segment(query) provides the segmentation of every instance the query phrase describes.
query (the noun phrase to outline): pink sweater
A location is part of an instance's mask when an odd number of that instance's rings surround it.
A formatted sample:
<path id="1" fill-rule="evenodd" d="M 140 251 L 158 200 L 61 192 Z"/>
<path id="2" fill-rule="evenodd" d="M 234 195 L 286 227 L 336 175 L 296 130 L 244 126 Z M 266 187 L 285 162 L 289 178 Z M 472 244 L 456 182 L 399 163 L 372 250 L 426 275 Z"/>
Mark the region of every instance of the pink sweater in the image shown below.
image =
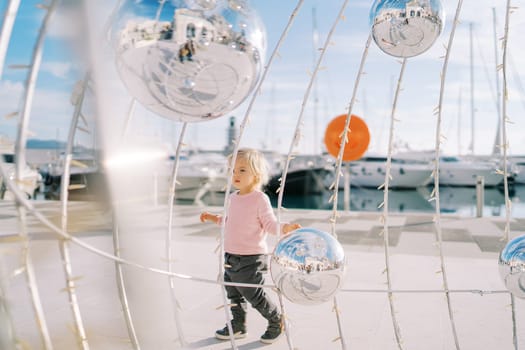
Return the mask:
<path id="1" fill-rule="evenodd" d="M 254 191 L 244 195 L 239 195 L 237 192 L 232 194 L 230 198 L 230 207 L 226 218 L 225 227 L 224 248 L 226 253 L 242 255 L 267 254 L 268 249 L 266 239 L 267 233 L 277 234 L 278 224 L 269 200 L 268 196 L 264 193 L 260 191 Z"/>

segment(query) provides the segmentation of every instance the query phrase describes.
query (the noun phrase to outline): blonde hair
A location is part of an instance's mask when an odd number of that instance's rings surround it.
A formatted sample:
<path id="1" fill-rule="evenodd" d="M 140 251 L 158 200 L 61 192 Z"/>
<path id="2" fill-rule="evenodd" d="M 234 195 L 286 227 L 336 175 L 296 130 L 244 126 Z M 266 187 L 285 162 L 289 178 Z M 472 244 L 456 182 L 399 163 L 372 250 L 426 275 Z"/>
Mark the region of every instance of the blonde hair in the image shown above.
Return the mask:
<path id="1" fill-rule="evenodd" d="M 263 186 L 267 184 L 269 180 L 268 165 L 267 161 L 262 153 L 255 149 L 246 148 L 238 149 L 237 159 L 244 159 L 247 161 L 251 171 L 253 172 L 256 178 L 256 183 L 255 185 L 257 189 L 261 190 Z M 231 161 L 233 157 L 232 153 L 228 158 L 228 161 L 231 165 Z"/>

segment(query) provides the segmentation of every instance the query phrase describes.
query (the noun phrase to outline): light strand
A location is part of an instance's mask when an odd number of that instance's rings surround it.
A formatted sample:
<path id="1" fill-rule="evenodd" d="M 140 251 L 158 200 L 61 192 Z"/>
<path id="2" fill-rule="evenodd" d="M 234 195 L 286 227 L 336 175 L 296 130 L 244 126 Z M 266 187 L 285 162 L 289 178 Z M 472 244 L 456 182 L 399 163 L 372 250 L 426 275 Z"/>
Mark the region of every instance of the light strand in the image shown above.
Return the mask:
<path id="1" fill-rule="evenodd" d="M 303 124 L 303 119 L 304 113 L 308 99 L 321 64 L 323 60 L 333 34 L 340 20 L 343 16 L 345 10 L 349 0 L 345 0 L 342 5 L 328 33 L 323 46 L 320 51 L 320 54 L 312 72 L 309 83 L 306 89 L 301 106 L 301 109 L 297 120 L 293 138 L 290 144 L 289 150 L 282 175 L 279 190 L 277 203 L 278 221 L 280 224 L 280 210 L 282 203 L 287 174 L 288 172 L 290 163 L 293 158 L 294 151 L 300 140 L 301 132 L 301 128 Z M 346 349 L 346 345 L 342 328 L 341 321 L 339 313 L 336 313 L 336 317 L 339 331 L 340 331 L 339 338 L 341 341 L 342 350 Z M 336 304 L 336 299 L 334 296 L 334 304 Z M 281 234 L 278 231 L 278 236 Z"/>
<path id="2" fill-rule="evenodd" d="M 503 239 L 507 242 L 509 241 L 510 227 L 511 205 L 509 197 L 508 178 L 507 174 L 508 166 L 507 151 L 508 151 L 507 128 L 507 103 L 508 99 L 507 76 L 507 53 L 508 43 L 511 1 L 507 0 L 505 16 L 505 22 L 503 39 L 503 43 L 502 73 L 503 80 L 502 85 L 502 105 L 501 118 L 500 122 L 502 127 L 502 140 L 501 140 L 503 151 L 503 177 L 506 218 L 505 223 Z M 515 303 L 514 297 L 511 293 L 511 314 L 513 326 L 513 343 L 516 350 L 518 349 L 518 336 L 516 326 Z"/>
<path id="3" fill-rule="evenodd" d="M 445 48 L 445 55 L 440 78 L 440 86 L 439 103 L 435 110 L 437 115 L 435 141 L 435 161 L 434 178 L 435 200 L 435 226 L 440 259 L 443 284 L 443 288 L 445 293 L 449 317 L 456 349 L 459 350 L 460 348 L 450 297 L 448 290 L 448 284 L 447 275 L 444 262 L 444 258 L 442 246 L 442 238 L 440 204 L 439 179 L 439 162 L 440 156 L 441 134 L 442 111 L 443 101 L 445 90 L 445 83 L 449 60 L 454 37 L 457 25 L 459 22 L 459 17 L 462 5 L 462 0 L 458 0 L 455 16 L 453 21 L 448 43 Z"/>
<path id="4" fill-rule="evenodd" d="M 24 167 L 26 163 L 26 147 L 28 127 L 36 84 L 42 60 L 43 50 L 43 46 L 47 30 L 56 7 L 59 0 L 52 0 L 50 4 L 45 8 L 46 13 L 42 22 L 33 51 L 28 76 L 26 81 L 22 99 L 22 104 L 15 148 L 16 159 L 15 170 L 15 179 L 17 183 L 21 181 Z M 22 250 L 23 261 L 26 269 L 25 270 L 35 316 L 40 333 L 44 348 L 47 350 L 53 349 L 51 339 L 45 318 L 40 298 L 32 261 L 30 254 L 30 243 L 26 242 Z M 27 236 L 26 227 L 26 208 L 17 202 L 19 216 L 20 236 Z M 7 176 L 3 176 L 5 182 Z"/>
<path id="5" fill-rule="evenodd" d="M 173 216 L 173 211 L 174 207 L 176 190 L 178 167 L 179 167 L 181 150 L 184 144 L 184 138 L 187 127 L 187 122 L 184 122 L 179 136 L 179 141 L 177 145 L 171 177 L 168 199 L 168 217 L 166 237 L 165 241 L 168 272 L 172 272 L 173 268 L 172 234 Z M 179 336 L 179 341 L 182 347 L 187 345 L 184 335 L 181 321 L 179 316 L 178 307 L 178 302 L 175 293 L 175 289 L 173 277 L 169 276 L 169 285 L 176 326 Z"/>
<path id="6" fill-rule="evenodd" d="M 61 227 L 63 231 L 67 230 L 68 220 L 68 199 L 70 180 L 70 170 L 72 161 L 73 145 L 75 137 L 89 79 L 89 73 L 86 73 L 81 88 L 78 98 L 76 100 L 73 115 L 70 126 L 63 163 L 60 187 L 61 219 Z M 89 350 L 89 345 L 87 339 L 81 314 L 75 287 L 75 283 L 72 274 L 72 268 L 69 245 L 66 240 L 59 240 L 59 247 L 65 276 L 66 287 L 69 299 L 70 305 L 74 320 L 75 328 L 75 333 L 78 342 L 82 349 Z"/>
<path id="7" fill-rule="evenodd" d="M 406 65 L 407 60 L 405 57 L 402 61 L 401 67 L 392 105 L 390 120 L 389 137 L 387 153 L 384 187 L 383 192 L 383 214 L 382 218 L 383 222 L 383 237 L 384 241 L 385 269 L 388 289 L 391 289 L 392 284 L 390 270 L 389 234 L 389 212 L 388 207 L 389 193 L 389 186 L 391 175 L 391 162 L 394 139 L 394 128 L 397 103 L 401 89 L 401 85 Z M 399 349 L 403 350 L 402 339 L 399 324 L 397 320 L 395 306 L 393 300 L 393 295 L 389 291 L 388 298 L 392 322 L 397 344 Z"/>

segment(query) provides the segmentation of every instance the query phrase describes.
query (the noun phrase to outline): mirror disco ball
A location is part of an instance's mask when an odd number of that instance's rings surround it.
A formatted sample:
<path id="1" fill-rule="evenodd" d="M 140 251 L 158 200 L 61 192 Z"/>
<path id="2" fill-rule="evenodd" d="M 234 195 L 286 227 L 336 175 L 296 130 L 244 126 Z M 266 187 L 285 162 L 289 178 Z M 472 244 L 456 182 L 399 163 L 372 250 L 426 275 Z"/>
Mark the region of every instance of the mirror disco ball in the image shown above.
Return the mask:
<path id="1" fill-rule="evenodd" d="M 131 95 L 152 112 L 170 119 L 191 122 L 213 119 L 221 116 L 237 107 L 252 91 L 260 75 L 265 52 L 266 36 L 263 24 L 248 6 L 245 0 L 124 0 L 112 25 L 111 39 L 116 53 L 117 69 L 122 80 Z"/>
<path id="2" fill-rule="evenodd" d="M 346 263 L 344 250 L 338 241 L 328 233 L 311 228 L 301 228 L 285 236 L 279 241 L 274 250 L 270 263 L 271 276 L 275 284 L 286 298 L 297 304 L 310 305 L 319 304 L 330 300 L 343 285 Z"/>
<path id="3" fill-rule="evenodd" d="M 373 38 L 378 47 L 387 54 L 397 57 L 412 57 L 420 54 L 428 50 L 439 36 L 443 29 L 444 19 L 444 14 L 440 0 L 376 0 L 372 6 L 370 12 L 370 22 Z"/>
<path id="4" fill-rule="evenodd" d="M 507 289 L 516 297 L 525 299 L 525 235 L 522 235 L 513 239 L 507 243 L 500 253 L 499 258 L 499 273 Z"/>

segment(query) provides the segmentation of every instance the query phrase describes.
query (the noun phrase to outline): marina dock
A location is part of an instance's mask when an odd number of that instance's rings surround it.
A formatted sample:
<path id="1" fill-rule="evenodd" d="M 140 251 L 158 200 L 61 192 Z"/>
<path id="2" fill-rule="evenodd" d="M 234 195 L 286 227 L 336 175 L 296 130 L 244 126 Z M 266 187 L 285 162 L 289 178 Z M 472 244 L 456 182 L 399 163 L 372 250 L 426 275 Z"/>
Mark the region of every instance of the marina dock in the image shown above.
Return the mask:
<path id="1" fill-rule="evenodd" d="M 475 218 L 445 214 L 440 216 L 443 241 L 442 247 L 454 323 L 449 317 L 432 214 L 409 214 L 389 214 L 389 257 L 392 282 L 392 298 L 403 349 L 455 349 L 454 328 L 461 349 L 514 349 L 525 345 L 525 300 L 515 298 L 512 309 L 511 298 L 498 273 L 498 255 L 503 245 L 505 219 L 500 217 Z M 174 279 L 177 310 L 170 294 L 169 277 L 130 265 L 122 264 L 130 311 L 141 349 L 230 349 L 233 344 L 213 338 L 215 330 L 224 327 L 225 318 L 221 288 L 216 282 L 219 270 L 219 259 L 216 251 L 220 229 L 216 225 L 199 223 L 198 217 L 202 210 L 221 212 L 222 207 L 175 206 L 173 225 L 173 271 L 182 276 Z M 348 349 L 397 349 L 386 284 L 384 239 L 380 213 L 360 212 L 340 212 L 336 227 L 337 236 L 345 251 L 348 263 L 345 283 L 337 297 L 345 344 Z M 133 349 L 123 314 L 116 281 L 116 262 L 69 241 L 76 293 L 90 349 Z M 29 249 L 49 332 L 55 349 L 78 349 L 64 277 L 57 236 L 29 212 L 26 225 L 29 239 Z M 0 205 L 0 245 L 5 283 L 4 289 L 16 339 L 27 348 L 43 349 L 20 259 L 23 241 L 18 235 L 18 214 L 13 201 L 2 201 Z M 248 336 L 235 342 L 239 349 L 270 348 L 275 349 L 320 349 L 342 349 L 332 302 L 311 306 L 294 304 L 284 299 L 285 315 L 289 323 L 289 343 L 286 336 L 270 346 L 258 342 L 266 326 L 265 320 L 250 308 L 248 314 Z M 121 258 L 152 268 L 166 270 L 166 239 L 168 208 L 164 205 L 139 205 L 127 219 L 121 238 Z M 68 206 L 68 233 L 92 247 L 113 255 L 112 214 L 108 206 L 98 202 L 70 202 Z M 330 210 L 293 210 L 282 211 L 282 220 L 330 232 Z M 60 223 L 60 201 L 31 201 L 35 209 L 55 224 Z M 525 218 L 512 218 L 510 224 L 511 238 L 525 233 Z M 175 311 L 182 327 L 182 335 L 177 331 Z M 279 299 L 274 290 L 268 290 L 275 302 Z M 275 245 L 275 237 L 270 237 L 270 246 Z M 266 283 L 273 283 L 268 273 Z"/>

